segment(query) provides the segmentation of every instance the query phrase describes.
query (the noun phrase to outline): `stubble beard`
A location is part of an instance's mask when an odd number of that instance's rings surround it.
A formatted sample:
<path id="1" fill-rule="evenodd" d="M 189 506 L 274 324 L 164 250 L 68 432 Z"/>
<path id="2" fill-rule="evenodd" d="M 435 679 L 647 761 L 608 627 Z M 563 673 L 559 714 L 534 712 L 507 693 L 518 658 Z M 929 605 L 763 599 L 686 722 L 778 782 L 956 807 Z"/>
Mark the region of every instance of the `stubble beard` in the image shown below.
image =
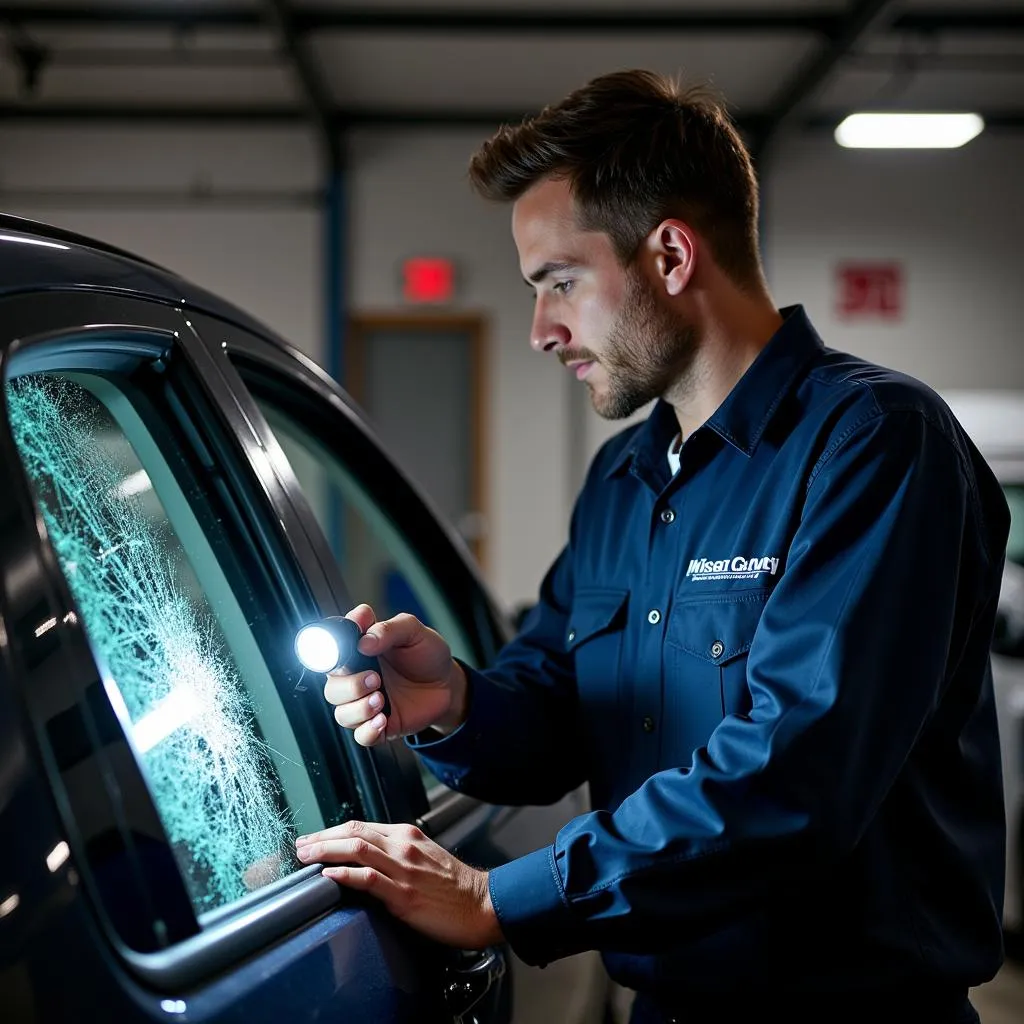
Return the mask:
<path id="1" fill-rule="evenodd" d="M 624 419 L 651 401 L 684 386 L 692 368 L 699 341 L 696 328 L 661 306 L 644 280 L 635 272 L 631 272 L 627 293 L 620 313 L 608 336 L 601 362 L 607 371 L 608 389 L 603 395 L 591 387 L 591 397 L 595 411 L 604 418 L 611 420 Z"/>

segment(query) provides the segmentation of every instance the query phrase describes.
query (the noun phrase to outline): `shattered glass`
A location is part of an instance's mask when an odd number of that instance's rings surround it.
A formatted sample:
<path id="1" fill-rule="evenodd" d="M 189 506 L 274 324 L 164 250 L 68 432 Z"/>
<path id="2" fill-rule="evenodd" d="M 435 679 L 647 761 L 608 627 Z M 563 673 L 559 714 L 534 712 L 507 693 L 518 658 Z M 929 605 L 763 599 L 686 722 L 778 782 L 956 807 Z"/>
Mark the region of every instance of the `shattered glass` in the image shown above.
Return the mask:
<path id="1" fill-rule="evenodd" d="M 294 870 L 292 842 L 295 833 L 273 752 L 260 732 L 256 711 L 223 630 L 136 451 L 105 405 L 84 385 L 63 375 L 46 373 L 24 376 L 7 383 L 7 398 L 14 437 L 37 498 L 52 546 L 62 567 L 102 673 L 116 688 L 131 723 L 130 736 L 193 902 L 199 913 L 221 906 Z"/>

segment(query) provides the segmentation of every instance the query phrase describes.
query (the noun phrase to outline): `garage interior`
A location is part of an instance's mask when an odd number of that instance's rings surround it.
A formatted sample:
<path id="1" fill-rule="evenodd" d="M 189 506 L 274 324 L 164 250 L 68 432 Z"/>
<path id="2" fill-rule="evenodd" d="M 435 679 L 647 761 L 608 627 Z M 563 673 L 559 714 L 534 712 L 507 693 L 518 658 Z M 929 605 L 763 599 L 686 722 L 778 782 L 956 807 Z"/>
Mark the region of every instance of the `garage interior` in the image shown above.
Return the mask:
<path id="1" fill-rule="evenodd" d="M 504 610 L 514 615 L 533 601 L 538 581 L 562 544 L 574 498 L 591 455 L 622 423 L 603 422 L 592 411 L 584 389 L 527 345 L 531 311 L 508 231 L 508 211 L 477 200 L 465 179 L 469 155 L 501 123 L 518 121 L 605 71 L 639 66 L 709 85 L 725 99 L 755 158 L 762 192 L 762 250 L 769 284 L 780 305 L 802 302 L 829 345 L 913 374 L 943 393 L 1024 393 L 1023 290 L 1024 2 L 1018 0 L 564 0 L 554 8 L 537 0 L 364 0 L 358 3 L 287 0 L 23 0 L 0 7 L 0 210 L 89 235 L 151 259 L 250 311 L 331 373 L 362 403 L 404 469 L 426 489 L 467 543 Z M 854 149 L 838 145 L 834 130 L 850 113 L 966 111 L 981 116 L 984 131 L 959 149 Z M 416 421 L 415 388 L 384 391 L 374 367 L 381 360 L 405 361 L 409 386 L 429 376 L 467 398 L 465 409 L 442 437 L 416 431 L 386 411 L 399 405 Z M 984 1024 L 1024 1020 L 1024 965 L 1012 956 L 996 980 L 972 994 Z M 423 359 L 425 338 L 449 355 Z"/>

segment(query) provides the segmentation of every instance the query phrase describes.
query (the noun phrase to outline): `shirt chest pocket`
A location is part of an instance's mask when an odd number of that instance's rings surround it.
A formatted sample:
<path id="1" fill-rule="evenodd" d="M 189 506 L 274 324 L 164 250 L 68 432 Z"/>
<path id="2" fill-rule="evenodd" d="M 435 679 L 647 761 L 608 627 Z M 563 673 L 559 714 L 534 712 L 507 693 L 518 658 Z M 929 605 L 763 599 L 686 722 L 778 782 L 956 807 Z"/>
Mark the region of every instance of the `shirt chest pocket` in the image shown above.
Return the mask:
<path id="1" fill-rule="evenodd" d="M 574 655 L 577 683 L 584 714 L 591 722 L 616 713 L 619 704 L 623 637 L 628 605 L 628 591 L 613 589 L 578 590 L 571 611 L 566 639 L 567 649 Z"/>
<path id="2" fill-rule="evenodd" d="M 687 600 L 674 605 L 667 625 L 664 693 L 665 723 L 678 760 L 688 762 L 693 751 L 706 746 L 712 732 L 726 715 L 746 715 L 753 706 L 746 676 L 747 656 L 769 592 L 710 595 L 698 600 Z"/>

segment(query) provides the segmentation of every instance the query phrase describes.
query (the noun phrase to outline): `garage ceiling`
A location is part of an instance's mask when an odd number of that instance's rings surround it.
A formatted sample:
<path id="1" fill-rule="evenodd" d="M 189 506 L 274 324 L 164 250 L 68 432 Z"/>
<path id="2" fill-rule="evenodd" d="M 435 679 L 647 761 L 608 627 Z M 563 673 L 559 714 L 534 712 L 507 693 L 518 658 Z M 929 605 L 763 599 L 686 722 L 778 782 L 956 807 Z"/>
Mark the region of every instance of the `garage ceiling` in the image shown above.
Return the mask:
<path id="1" fill-rule="evenodd" d="M 554 10 L 550 0 L 441 0 L 363 0 L 358 4 L 329 0 L 26 0 L 0 8 L 0 119 L 280 122 L 312 118 L 325 130 L 348 125 L 494 123 L 528 114 L 606 70 L 642 66 L 714 84 L 753 139 L 763 143 L 784 126 L 827 126 L 852 109 L 975 110 L 995 129 L 1024 129 L 1024 0 L 637 0 L 562 0 Z"/>

